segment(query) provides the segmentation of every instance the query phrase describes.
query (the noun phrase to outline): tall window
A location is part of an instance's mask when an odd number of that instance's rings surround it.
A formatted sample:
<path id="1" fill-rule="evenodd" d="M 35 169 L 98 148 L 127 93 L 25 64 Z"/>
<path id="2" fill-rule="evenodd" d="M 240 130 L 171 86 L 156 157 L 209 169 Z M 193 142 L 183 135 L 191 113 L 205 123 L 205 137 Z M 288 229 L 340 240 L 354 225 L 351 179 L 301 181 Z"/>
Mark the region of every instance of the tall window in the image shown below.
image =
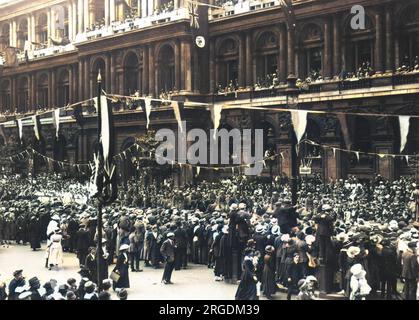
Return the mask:
<path id="1" fill-rule="evenodd" d="M 125 94 L 130 95 L 130 94 L 134 94 L 136 91 L 141 89 L 139 83 L 140 76 L 139 63 L 137 55 L 135 53 L 131 52 L 132 53 L 129 53 L 125 60 L 124 67 L 124 74 L 125 84 L 124 86 Z"/>
<path id="2" fill-rule="evenodd" d="M 160 50 L 159 57 L 159 92 L 166 92 L 175 89 L 175 61 L 174 52 L 172 46 L 166 45 Z"/>
<path id="3" fill-rule="evenodd" d="M 18 112 L 24 112 L 28 111 L 29 107 L 29 103 L 28 98 L 29 100 L 28 83 L 28 79 L 25 77 L 18 80 L 18 104 L 17 108 Z"/>
<path id="4" fill-rule="evenodd" d="M 66 105 L 70 102 L 69 87 L 69 75 L 67 70 L 63 70 L 60 74 L 59 76 L 58 87 L 58 101 L 59 107 L 62 107 Z"/>
<path id="5" fill-rule="evenodd" d="M 11 109 L 11 102 L 10 85 L 10 81 L 8 80 L 4 80 L 0 85 L 0 99 L 1 97 L 0 104 L 0 109 L 3 113 L 4 112 Z"/>
<path id="6" fill-rule="evenodd" d="M 350 25 L 350 20 L 346 27 L 346 51 L 345 55 L 346 71 L 349 72 L 355 72 L 361 67 L 363 63 L 369 63 L 372 67 L 374 64 L 374 37 L 375 37 L 373 25 L 370 18 L 367 15 L 365 22 L 367 27 L 363 30 L 353 30 Z"/>
<path id="7" fill-rule="evenodd" d="M 299 77 L 303 78 L 317 76 L 322 75 L 323 61 L 322 63 L 323 55 L 323 34 L 321 29 L 318 25 L 314 24 L 308 24 L 303 30 L 301 40 L 302 53 L 300 57 L 300 62 L 301 64 Z"/>
<path id="8" fill-rule="evenodd" d="M 271 32 L 266 32 L 261 35 L 256 43 L 256 57 L 257 55 L 256 75 L 258 79 L 264 79 L 268 76 L 270 76 L 277 72 L 278 66 L 278 40 L 276 36 Z"/>
<path id="9" fill-rule="evenodd" d="M 413 3 L 405 9 L 402 13 L 400 17 L 401 24 L 400 33 L 400 49 L 399 55 L 401 61 L 407 57 L 410 61 L 411 65 L 416 56 L 419 56 L 419 3 Z"/>
<path id="10" fill-rule="evenodd" d="M 21 20 L 18 26 L 18 33 L 17 38 L 18 42 L 17 44 L 19 49 L 23 50 L 24 48 L 25 43 L 28 39 L 28 26 L 27 19 L 22 19 L 24 20 Z"/>
<path id="11" fill-rule="evenodd" d="M 235 85 L 237 83 L 239 72 L 238 68 L 239 60 L 238 46 L 236 42 L 232 39 L 226 39 L 221 45 L 218 51 L 217 59 L 218 77 L 217 79 L 218 85 L 224 88 L 225 87 L 232 83 Z"/>
<path id="12" fill-rule="evenodd" d="M 39 43 L 46 44 L 48 41 L 48 32 L 47 15 L 44 13 L 43 13 L 38 16 L 36 29 L 37 31 L 36 36 L 38 44 Z"/>
<path id="13" fill-rule="evenodd" d="M 9 46 L 10 42 L 10 27 L 9 23 L 5 23 L 1 26 L 0 33 L 1 31 L 0 38 L 0 50 L 3 50 Z"/>
<path id="14" fill-rule="evenodd" d="M 48 89 L 48 78 L 47 74 L 42 74 L 38 77 L 37 90 L 37 101 L 38 105 L 42 108 L 48 108 L 49 104 Z"/>

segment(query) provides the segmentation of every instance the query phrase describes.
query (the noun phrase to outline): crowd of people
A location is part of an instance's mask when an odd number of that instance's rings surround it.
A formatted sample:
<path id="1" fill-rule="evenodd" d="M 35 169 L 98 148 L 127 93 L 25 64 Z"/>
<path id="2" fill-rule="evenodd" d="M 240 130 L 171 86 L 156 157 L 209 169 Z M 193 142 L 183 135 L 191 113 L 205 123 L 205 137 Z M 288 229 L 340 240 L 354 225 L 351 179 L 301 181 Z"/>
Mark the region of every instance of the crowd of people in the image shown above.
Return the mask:
<path id="1" fill-rule="evenodd" d="M 12 242 L 29 243 L 33 250 L 41 249 L 41 241 L 47 241 L 45 267 L 50 269 L 61 268 L 63 251 L 74 252 L 79 260 L 81 281 L 75 291 L 70 284 L 40 286 L 39 280 L 35 277 L 26 282 L 22 280 L 21 271 L 16 269 L 14 283 L 0 285 L 0 297 L 12 299 L 39 299 L 38 293 L 42 291 L 41 299 L 103 299 L 95 292 L 107 292 L 111 287 L 117 292 L 125 292 L 130 286 L 129 272 L 140 272 L 150 268 L 164 268 L 162 280 L 163 284 L 171 284 L 172 271 L 187 268 L 190 263 L 204 265 L 214 270 L 214 280 L 235 284 L 239 281 L 236 298 L 242 300 L 257 299 L 260 294 L 271 300 L 279 289 L 286 290 L 287 298 L 314 299 L 316 289 L 326 293 L 337 292 L 352 300 L 381 298 L 417 300 L 419 227 L 415 219 L 416 201 L 414 180 L 405 177 L 390 183 L 379 176 L 370 182 L 362 182 L 354 177 L 325 184 L 318 177 L 299 181 L 298 203 L 292 206 L 289 183 L 284 179 L 266 182 L 241 176 L 214 182 L 203 181 L 197 184 L 175 188 L 171 180 L 158 185 L 146 186 L 131 180 L 116 202 L 103 209 L 103 241 L 101 250 L 97 250 L 97 217 L 95 204 L 88 197 L 88 186 L 57 176 L 38 176 L 35 185 L 30 179 L 13 176 L 0 180 L 0 239 L 6 246 Z M 97 270 L 97 258 L 101 261 L 102 270 Z M 402 281 L 403 291 L 398 289 Z"/>

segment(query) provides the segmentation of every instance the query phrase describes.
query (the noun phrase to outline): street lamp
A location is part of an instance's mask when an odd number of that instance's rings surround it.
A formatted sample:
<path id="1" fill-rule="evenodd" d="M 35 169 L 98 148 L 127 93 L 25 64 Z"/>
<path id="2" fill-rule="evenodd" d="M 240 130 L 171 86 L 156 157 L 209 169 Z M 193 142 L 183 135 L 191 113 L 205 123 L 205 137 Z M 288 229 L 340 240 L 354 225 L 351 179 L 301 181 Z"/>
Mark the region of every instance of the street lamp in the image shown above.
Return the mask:
<path id="1" fill-rule="evenodd" d="M 297 139 L 295 135 L 296 134 L 292 134 L 291 139 L 292 143 L 291 144 L 291 188 L 292 204 L 294 207 L 297 203 L 297 193 L 298 189 L 297 182 L 298 177 L 297 154 Z M 298 102 L 299 90 L 296 85 L 297 77 L 291 74 L 287 78 L 287 87 L 285 91 L 286 97 L 286 103 L 289 109 L 298 109 Z"/>

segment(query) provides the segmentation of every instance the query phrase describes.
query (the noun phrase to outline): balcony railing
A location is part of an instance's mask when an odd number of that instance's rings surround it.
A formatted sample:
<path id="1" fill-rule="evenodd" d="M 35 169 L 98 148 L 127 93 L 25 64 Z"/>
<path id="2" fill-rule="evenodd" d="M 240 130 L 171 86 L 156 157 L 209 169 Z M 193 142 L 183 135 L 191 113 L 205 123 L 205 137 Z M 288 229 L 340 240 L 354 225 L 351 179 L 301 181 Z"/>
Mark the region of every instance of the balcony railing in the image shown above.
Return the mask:
<path id="1" fill-rule="evenodd" d="M 229 0 L 231 1 L 221 1 L 216 4 L 223 8 L 216 9 L 218 8 L 211 8 L 209 12 L 209 20 L 211 20 L 223 17 L 249 12 L 272 7 L 280 5 L 280 0 L 257 0 L 239 1 L 235 0 L 235 1 Z"/>
<path id="2" fill-rule="evenodd" d="M 185 19 L 189 19 L 189 12 L 187 8 L 179 8 L 171 11 L 157 13 L 153 15 L 145 17 L 130 18 L 125 20 L 122 22 L 114 22 L 109 26 L 104 26 L 100 28 L 82 33 L 77 34 L 75 41 L 75 43 L 79 43 L 84 42 L 95 39 L 114 35 L 148 27 L 158 24 Z"/>
<path id="3" fill-rule="evenodd" d="M 372 88 L 387 87 L 396 88 L 394 86 L 414 84 L 419 84 L 419 69 L 418 71 L 402 74 L 396 74 L 388 76 L 381 76 L 359 79 L 339 81 L 334 80 L 330 81 L 317 81 L 300 88 L 300 94 L 312 94 L 328 92 L 340 92 L 363 89 L 368 90 Z M 261 88 L 256 90 L 248 88 L 235 91 L 231 91 L 227 93 L 219 93 L 214 95 L 214 101 L 219 102 L 246 99 L 255 99 L 276 97 L 285 95 L 286 86 L 277 86 L 269 88 Z"/>
<path id="4" fill-rule="evenodd" d="M 53 46 L 45 48 L 40 49 L 30 50 L 24 51 L 18 54 L 17 55 L 18 60 L 21 64 L 21 62 L 25 62 L 27 60 L 32 60 L 44 57 L 51 56 L 62 53 L 74 51 L 76 49 L 74 45 L 72 44 L 66 44 L 68 45 L 57 46 Z"/>

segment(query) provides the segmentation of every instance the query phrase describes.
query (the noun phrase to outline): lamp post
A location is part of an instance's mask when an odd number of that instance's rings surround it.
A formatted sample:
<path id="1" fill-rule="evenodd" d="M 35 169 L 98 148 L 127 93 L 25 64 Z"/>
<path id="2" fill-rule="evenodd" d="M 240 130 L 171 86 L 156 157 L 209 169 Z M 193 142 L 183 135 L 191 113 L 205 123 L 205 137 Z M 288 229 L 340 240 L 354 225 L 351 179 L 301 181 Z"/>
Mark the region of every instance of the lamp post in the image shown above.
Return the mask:
<path id="1" fill-rule="evenodd" d="M 298 198 L 297 194 L 298 188 L 297 184 L 298 182 L 298 165 L 297 160 L 298 162 L 297 147 L 297 139 L 294 133 L 291 136 L 291 186 L 292 204 L 294 207 L 297 203 Z M 286 97 L 286 103 L 288 108 L 294 109 L 298 108 L 298 102 L 299 90 L 296 85 L 297 77 L 291 73 L 287 78 L 287 87 L 285 91 Z"/>

